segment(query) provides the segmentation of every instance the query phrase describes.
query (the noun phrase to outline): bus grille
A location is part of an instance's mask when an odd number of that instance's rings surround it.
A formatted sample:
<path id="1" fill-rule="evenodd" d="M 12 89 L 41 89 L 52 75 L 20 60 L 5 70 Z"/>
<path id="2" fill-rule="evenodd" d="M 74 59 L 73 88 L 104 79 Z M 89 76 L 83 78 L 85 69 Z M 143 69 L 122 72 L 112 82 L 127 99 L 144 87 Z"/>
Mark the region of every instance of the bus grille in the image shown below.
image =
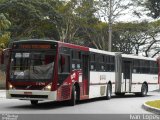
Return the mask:
<path id="1" fill-rule="evenodd" d="M 24 98 L 48 98 L 48 95 L 25 95 L 15 94 L 11 94 L 11 97 Z"/>
<path id="2" fill-rule="evenodd" d="M 23 85 L 19 86 L 15 86 L 16 89 L 21 90 L 39 90 L 43 89 L 44 86 L 35 86 L 37 85 L 27 86 L 28 85 L 22 86 Z"/>
<path id="3" fill-rule="evenodd" d="M 61 98 L 64 99 L 69 99 L 70 95 L 69 97 L 70 93 L 70 86 L 65 85 L 67 86 L 62 86 L 61 91 Z"/>

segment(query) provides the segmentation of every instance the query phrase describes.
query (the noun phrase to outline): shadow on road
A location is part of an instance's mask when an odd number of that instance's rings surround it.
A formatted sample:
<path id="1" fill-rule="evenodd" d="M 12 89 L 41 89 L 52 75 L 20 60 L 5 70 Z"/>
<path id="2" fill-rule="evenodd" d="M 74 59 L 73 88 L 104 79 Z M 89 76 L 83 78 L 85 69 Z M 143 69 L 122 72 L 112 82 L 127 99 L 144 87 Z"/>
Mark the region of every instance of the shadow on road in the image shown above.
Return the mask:
<path id="1" fill-rule="evenodd" d="M 13 108 L 14 110 L 14 108 L 19 109 L 24 109 L 22 110 L 27 109 L 35 109 L 40 110 L 40 109 L 44 110 L 47 109 L 45 110 L 52 109 L 56 109 L 64 107 L 70 107 L 67 102 L 68 101 L 58 102 L 43 102 L 43 101 L 38 103 L 37 105 L 31 105 L 29 101 L 28 100 L 28 104 L 16 106 L 9 107 L 9 108 Z"/>
<path id="2" fill-rule="evenodd" d="M 114 98 L 118 99 L 119 98 L 143 98 L 152 96 L 154 95 L 148 95 L 144 97 L 140 96 L 141 95 L 128 94 L 126 95 L 122 96 L 124 95 L 120 96 L 113 96 L 112 99 Z"/>
<path id="3" fill-rule="evenodd" d="M 43 110 L 47 109 L 45 110 L 52 109 L 56 109 L 68 107 L 73 107 L 75 106 L 70 106 L 68 105 L 68 101 L 58 102 L 39 102 L 39 104 L 37 105 L 31 105 L 29 101 L 28 100 L 28 104 L 16 106 L 12 106 L 8 108 L 12 109 L 16 108 L 17 109 L 24 109 L 22 110 L 27 109 L 25 110 L 29 109 L 27 110 L 32 109 Z M 107 100 L 103 97 L 101 98 L 96 98 L 88 100 L 84 100 L 77 102 L 76 106 L 84 104 L 86 104 L 99 101 L 105 101 Z M 144 98 L 144 97 L 140 97 L 136 96 L 133 94 L 127 94 L 129 95 L 119 96 L 112 96 L 111 100 L 114 99 L 118 99 L 131 98 L 129 99 L 136 98 Z M 147 95 L 146 97 L 149 97 L 154 95 Z"/>
<path id="4" fill-rule="evenodd" d="M 128 95 L 120 96 L 115 96 L 117 95 L 112 96 L 111 100 L 114 99 L 119 99 L 132 98 L 130 99 L 134 98 L 132 99 L 137 98 L 141 98 L 150 97 L 154 95 L 148 95 L 144 97 L 133 95 L 135 94 L 126 94 Z M 102 98 L 96 98 L 88 100 L 79 101 L 78 104 L 86 104 L 92 102 L 100 101 L 105 100 L 106 101 L 105 97 L 100 97 Z"/>

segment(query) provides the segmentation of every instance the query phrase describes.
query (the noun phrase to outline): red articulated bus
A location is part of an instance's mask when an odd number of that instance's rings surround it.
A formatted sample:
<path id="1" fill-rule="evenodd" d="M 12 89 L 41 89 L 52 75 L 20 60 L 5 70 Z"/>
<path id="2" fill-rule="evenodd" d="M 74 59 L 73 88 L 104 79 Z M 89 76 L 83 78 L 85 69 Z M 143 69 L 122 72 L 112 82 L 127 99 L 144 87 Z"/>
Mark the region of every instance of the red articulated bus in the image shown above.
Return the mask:
<path id="1" fill-rule="evenodd" d="M 10 49 L 6 50 L 8 61 L 7 65 L 6 78 L 6 95 L 8 99 L 30 100 L 33 105 L 38 103 L 38 101 L 46 100 L 55 101 L 64 101 L 68 100 L 69 105 L 75 105 L 76 101 L 79 100 L 89 99 L 99 97 L 105 97 L 106 99 L 110 99 L 112 94 L 113 93 L 117 95 L 123 95 L 126 93 L 134 93 L 142 96 L 146 96 L 148 91 L 155 90 L 159 88 L 158 79 L 158 67 L 156 61 L 156 59 L 122 54 L 123 53 L 117 53 L 104 51 L 81 46 L 60 42 L 52 40 L 45 40 L 34 39 L 30 40 L 24 40 L 13 42 Z M 1 58 L 6 58 L 4 53 Z M 3 60 L 1 60 L 1 64 L 3 64 Z"/>

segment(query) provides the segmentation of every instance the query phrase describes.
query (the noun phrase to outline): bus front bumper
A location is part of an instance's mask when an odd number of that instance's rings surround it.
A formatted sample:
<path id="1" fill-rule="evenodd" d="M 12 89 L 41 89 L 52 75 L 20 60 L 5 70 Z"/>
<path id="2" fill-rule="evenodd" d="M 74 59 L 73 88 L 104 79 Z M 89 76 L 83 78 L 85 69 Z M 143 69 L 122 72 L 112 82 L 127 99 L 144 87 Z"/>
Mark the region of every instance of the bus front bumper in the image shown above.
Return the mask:
<path id="1" fill-rule="evenodd" d="M 47 100 L 56 101 L 57 99 L 57 92 L 55 91 L 50 91 L 34 90 L 7 90 L 6 93 L 6 98 L 10 99 L 14 99 L 29 100 Z"/>

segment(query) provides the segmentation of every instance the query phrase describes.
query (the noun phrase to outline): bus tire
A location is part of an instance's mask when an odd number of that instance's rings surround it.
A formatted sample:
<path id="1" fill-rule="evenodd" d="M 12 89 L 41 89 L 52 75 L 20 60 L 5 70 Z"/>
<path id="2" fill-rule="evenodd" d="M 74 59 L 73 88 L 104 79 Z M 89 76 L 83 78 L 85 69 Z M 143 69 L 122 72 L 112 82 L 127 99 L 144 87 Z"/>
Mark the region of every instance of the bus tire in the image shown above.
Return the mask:
<path id="1" fill-rule="evenodd" d="M 108 84 L 107 86 L 106 95 L 106 99 L 109 100 L 111 99 L 112 89 L 111 84 Z"/>
<path id="2" fill-rule="evenodd" d="M 38 104 L 38 100 L 32 100 L 30 101 L 32 105 L 37 105 Z"/>
<path id="3" fill-rule="evenodd" d="M 141 91 L 141 96 L 144 97 L 146 96 L 148 91 L 147 86 L 146 84 L 142 84 Z"/>
<path id="4" fill-rule="evenodd" d="M 77 93 L 74 85 L 72 88 L 71 99 L 69 100 L 69 104 L 70 106 L 74 106 L 76 103 Z"/>

